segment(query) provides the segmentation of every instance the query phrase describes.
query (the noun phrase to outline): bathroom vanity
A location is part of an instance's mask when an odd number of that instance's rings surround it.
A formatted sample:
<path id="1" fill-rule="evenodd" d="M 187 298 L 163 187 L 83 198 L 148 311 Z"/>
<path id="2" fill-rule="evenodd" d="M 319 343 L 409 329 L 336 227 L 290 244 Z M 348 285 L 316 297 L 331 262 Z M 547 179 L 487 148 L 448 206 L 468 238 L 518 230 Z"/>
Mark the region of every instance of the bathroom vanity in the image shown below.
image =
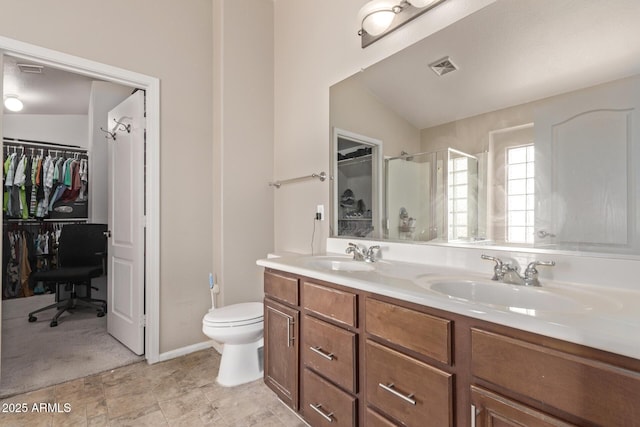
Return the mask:
<path id="1" fill-rule="evenodd" d="M 640 324 L 638 294 L 627 290 L 594 294 L 570 291 L 553 285 L 536 289 L 518 288 L 526 297 L 508 308 L 448 295 L 437 284 L 453 283 L 455 288 L 478 285 L 503 286 L 507 296 L 513 287 L 461 270 L 390 261 L 367 263 L 340 256 L 312 257 L 299 256 L 261 260 L 257 263 L 265 268 L 265 383 L 312 426 L 495 426 L 499 425 L 556 426 L 640 426 L 640 340 L 635 332 Z"/>

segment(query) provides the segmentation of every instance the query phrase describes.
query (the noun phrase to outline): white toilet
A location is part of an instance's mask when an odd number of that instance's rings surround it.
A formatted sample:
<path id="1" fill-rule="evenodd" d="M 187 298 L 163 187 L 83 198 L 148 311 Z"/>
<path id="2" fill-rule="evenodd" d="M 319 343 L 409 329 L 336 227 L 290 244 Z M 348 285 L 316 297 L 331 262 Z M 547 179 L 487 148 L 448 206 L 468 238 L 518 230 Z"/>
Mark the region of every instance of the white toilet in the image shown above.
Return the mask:
<path id="1" fill-rule="evenodd" d="M 203 333 L 213 340 L 223 344 L 222 356 L 217 381 L 222 386 L 235 386 L 262 378 L 263 374 L 262 347 L 263 349 L 263 304 L 258 302 L 235 304 L 211 310 L 203 317 Z"/>

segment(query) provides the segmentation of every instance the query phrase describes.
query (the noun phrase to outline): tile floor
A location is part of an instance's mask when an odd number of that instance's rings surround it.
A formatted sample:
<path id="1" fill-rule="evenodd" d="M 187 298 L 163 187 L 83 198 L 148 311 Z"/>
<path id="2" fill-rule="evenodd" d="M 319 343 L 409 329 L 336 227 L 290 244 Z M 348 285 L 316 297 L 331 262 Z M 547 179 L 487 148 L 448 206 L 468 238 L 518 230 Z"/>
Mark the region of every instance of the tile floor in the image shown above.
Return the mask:
<path id="1" fill-rule="evenodd" d="M 233 388 L 224 388 L 215 383 L 220 357 L 212 348 L 164 362 L 152 365 L 142 362 L 23 394 L 10 397 L 0 401 L 0 426 L 136 426 L 210 426 L 233 427 L 253 426 L 270 427 L 302 427 L 307 425 L 277 399 L 261 380 Z M 36 408 L 45 407 L 48 402 L 49 411 L 37 412 Z M 27 413 L 15 413 L 16 409 L 27 407 Z"/>

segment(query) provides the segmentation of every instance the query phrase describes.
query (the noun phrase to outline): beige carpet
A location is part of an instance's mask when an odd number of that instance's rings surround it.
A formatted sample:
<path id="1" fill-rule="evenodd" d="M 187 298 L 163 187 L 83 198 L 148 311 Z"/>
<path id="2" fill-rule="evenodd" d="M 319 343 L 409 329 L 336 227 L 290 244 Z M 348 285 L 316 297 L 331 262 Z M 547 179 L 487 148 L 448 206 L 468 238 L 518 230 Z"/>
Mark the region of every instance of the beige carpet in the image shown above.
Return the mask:
<path id="1" fill-rule="evenodd" d="M 54 295 L 41 295 L 2 301 L 2 332 L 0 378 L 0 398 L 52 385 L 119 367 L 142 360 L 106 332 L 107 316 L 98 318 L 93 310 L 87 309 L 78 309 L 61 316 L 57 327 L 49 327 L 50 320 L 55 313 L 54 308 L 37 314 L 38 320 L 32 324 L 28 322 L 28 312 L 55 302 Z"/>

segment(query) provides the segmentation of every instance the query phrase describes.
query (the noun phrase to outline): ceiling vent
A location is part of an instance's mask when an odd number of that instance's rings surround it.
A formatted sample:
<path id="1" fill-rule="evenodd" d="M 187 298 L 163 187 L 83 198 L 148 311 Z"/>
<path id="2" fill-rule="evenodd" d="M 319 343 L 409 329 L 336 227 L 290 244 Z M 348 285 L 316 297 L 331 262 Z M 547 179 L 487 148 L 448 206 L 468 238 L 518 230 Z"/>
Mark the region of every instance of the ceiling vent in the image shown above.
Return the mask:
<path id="1" fill-rule="evenodd" d="M 444 57 L 428 65 L 437 75 L 442 76 L 446 74 L 458 70 L 457 66 L 451 61 L 449 57 Z"/>
<path id="2" fill-rule="evenodd" d="M 24 64 L 18 63 L 17 65 L 21 72 L 35 74 L 42 74 L 44 68 L 45 67 L 41 65 L 29 64 Z"/>

